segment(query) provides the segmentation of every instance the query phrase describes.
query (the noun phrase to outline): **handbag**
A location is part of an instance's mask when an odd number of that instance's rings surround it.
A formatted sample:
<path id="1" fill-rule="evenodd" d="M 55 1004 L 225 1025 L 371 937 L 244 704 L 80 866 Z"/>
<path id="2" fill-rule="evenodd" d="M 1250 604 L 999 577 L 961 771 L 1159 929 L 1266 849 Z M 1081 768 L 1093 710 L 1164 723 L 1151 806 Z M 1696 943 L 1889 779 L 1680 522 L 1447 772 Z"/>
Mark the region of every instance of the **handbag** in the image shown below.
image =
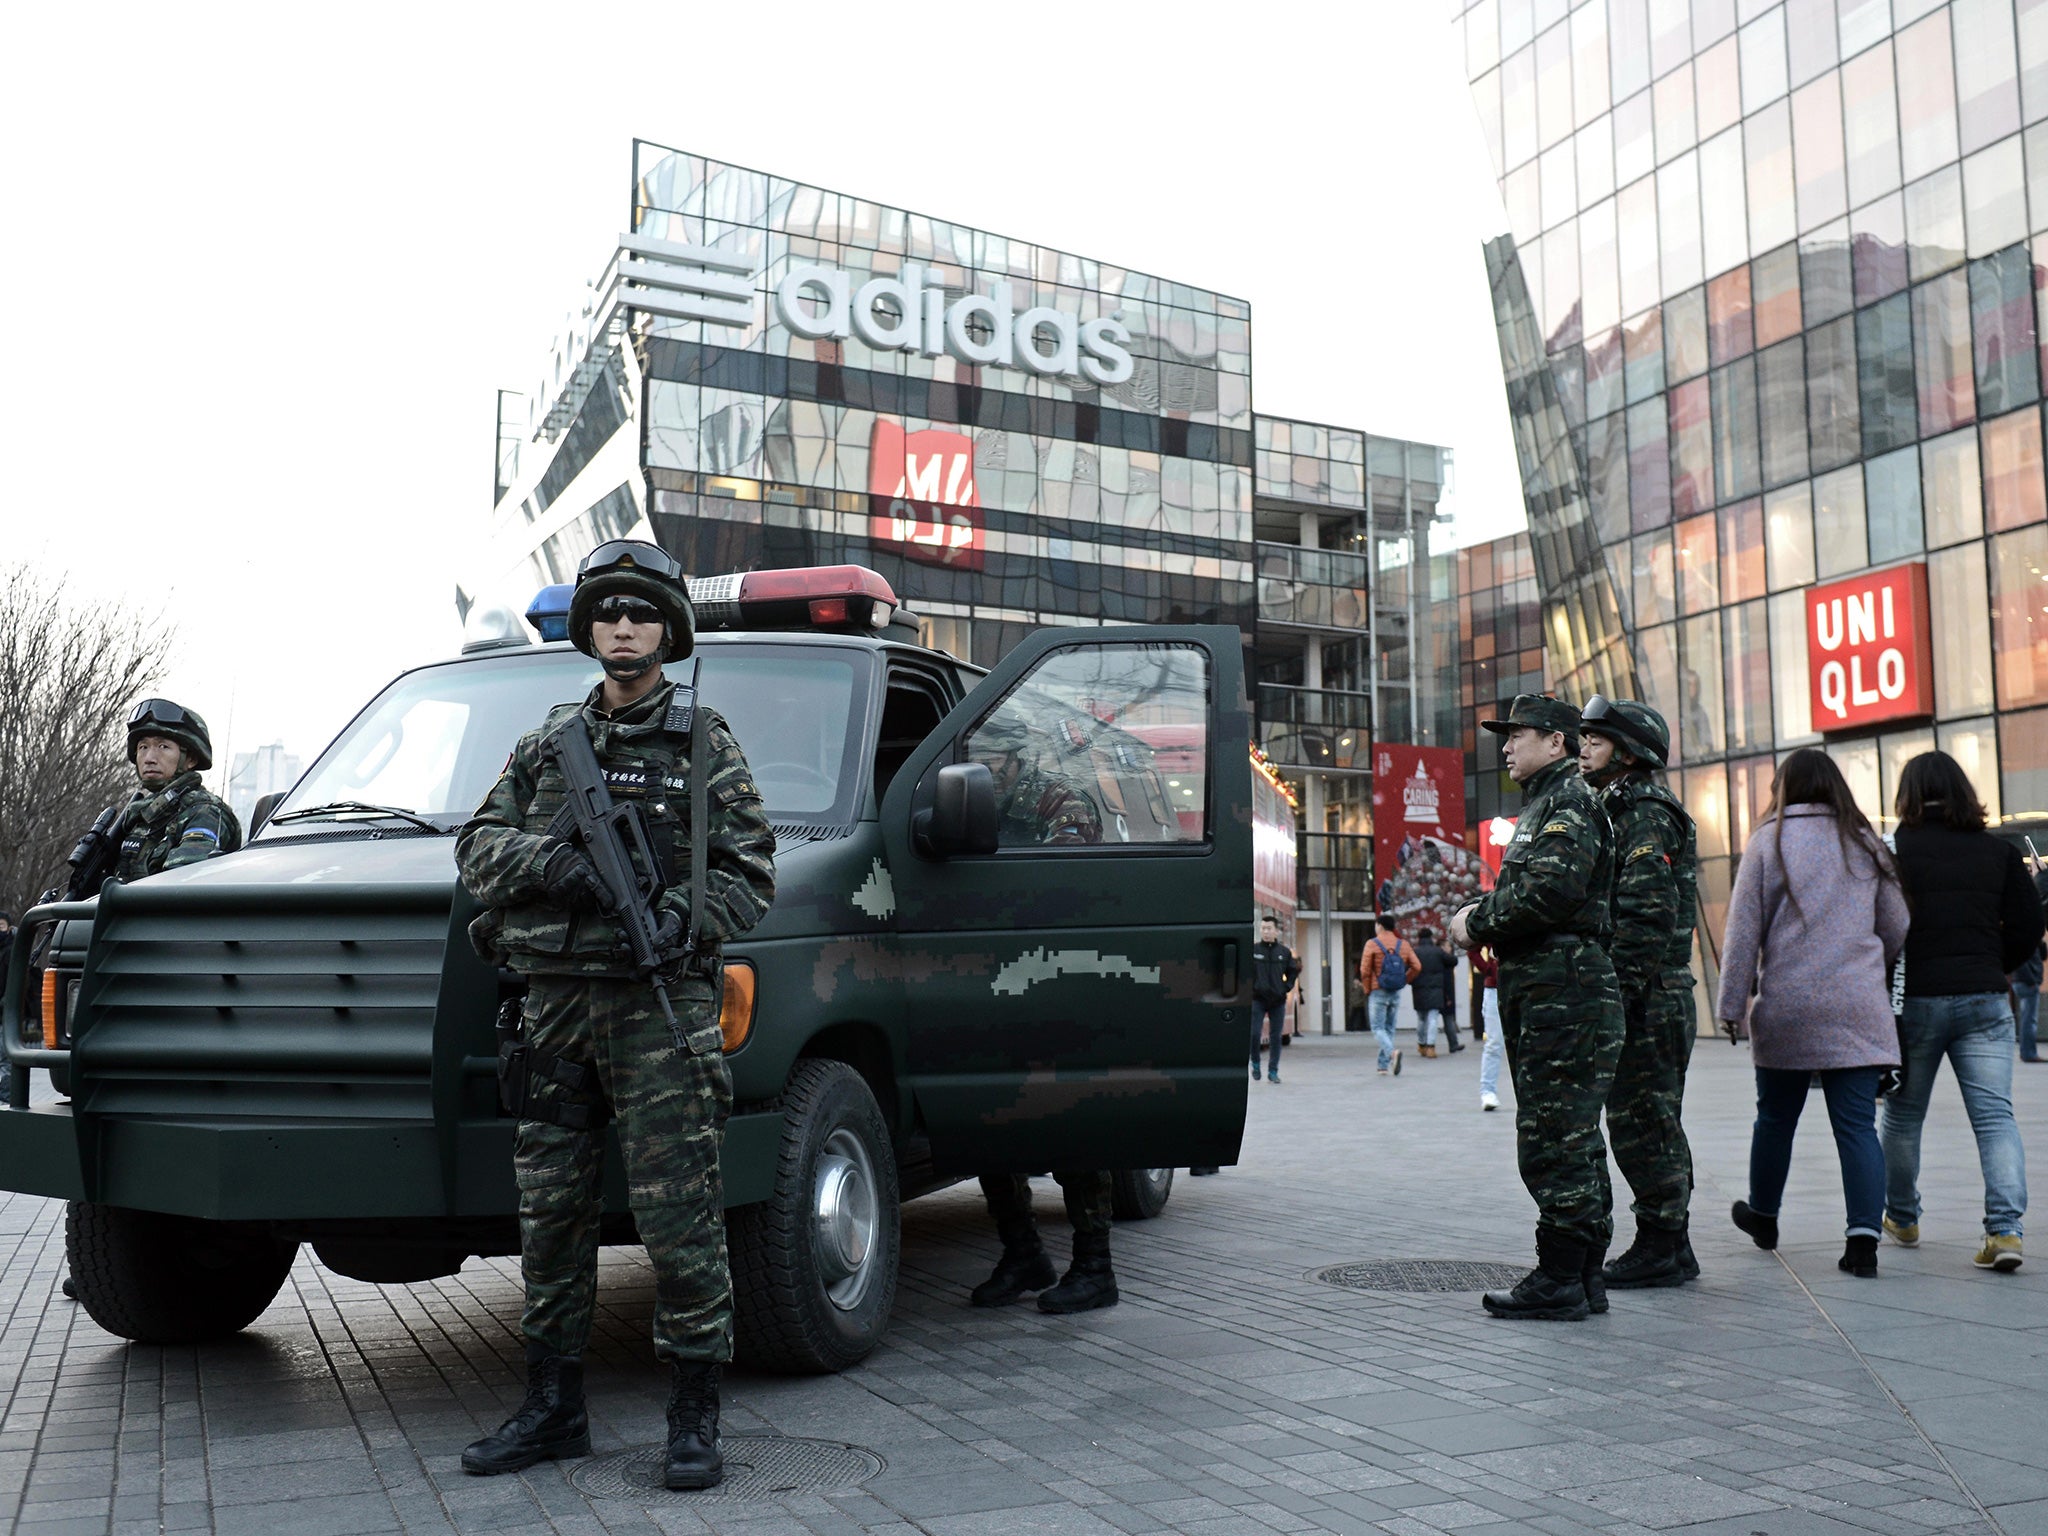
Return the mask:
<path id="1" fill-rule="evenodd" d="M 1903 947 L 1892 968 L 1890 979 L 1890 999 L 1901 1064 L 1881 1069 L 1876 1091 L 1876 1098 L 1895 1097 L 1903 1091 L 1905 1054 L 1903 1032 L 1903 1014 L 1905 994 L 1905 957 Z M 1897 852 L 1895 833 L 1885 833 L 1881 840 L 1894 859 L 1895 869 Z"/>

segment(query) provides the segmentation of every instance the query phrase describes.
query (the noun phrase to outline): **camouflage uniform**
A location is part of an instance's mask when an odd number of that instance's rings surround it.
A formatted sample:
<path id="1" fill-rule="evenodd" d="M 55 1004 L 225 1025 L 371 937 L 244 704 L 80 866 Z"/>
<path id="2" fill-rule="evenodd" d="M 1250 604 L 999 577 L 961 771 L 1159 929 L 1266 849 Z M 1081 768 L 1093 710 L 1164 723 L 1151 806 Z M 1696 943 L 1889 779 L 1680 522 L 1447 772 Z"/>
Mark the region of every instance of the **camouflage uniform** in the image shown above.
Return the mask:
<path id="1" fill-rule="evenodd" d="M 1497 888 L 1471 909 L 1466 928 L 1473 943 L 1488 945 L 1499 957 L 1499 1004 L 1503 1036 L 1517 1099 L 1518 1166 L 1537 1205 L 1539 1253 L 1551 1237 L 1584 1253 L 1603 1252 L 1611 1236 L 1611 1189 L 1600 1123 L 1625 1031 L 1614 971 L 1606 950 L 1614 859 L 1608 820 L 1569 756 L 1534 773 L 1521 784 L 1527 799 L 1503 860 Z"/>
<path id="2" fill-rule="evenodd" d="M 618 927 L 600 912 L 570 913 L 543 904 L 543 870 L 561 843 L 547 832 L 565 797 L 559 769 L 541 750 L 547 735 L 581 713 L 613 799 L 642 805 L 666 888 L 658 906 L 688 920 L 688 734 L 666 723 L 676 687 L 667 681 L 613 717 L 601 709 L 601 686 L 580 705 L 562 705 L 517 744 L 502 775 L 460 834 L 456 852 L 464 883 L 490 910 L 475 926 L 477 941 L 529 979 L 523 1019 L 531 1047 L 592 1070 L 599 1122 L 584 1130 L 522 1118 L 515 1138 L 515 1171 L 520 1194 L 525 1336 L 554 1355 L 576 1356 L 588 1337 L 594 1308 L 605 1109 L 618 1119 L 632 1212 L 656 1273 L 655 1348 L 659 1358 L 685 1362 L 722 1362 L 731 1356 L 732 1310 L 717 1152 L 732 1093 L 719 1030 L 721 944 L 753 928 L 774 897 L 773 836 L 740 746 L 714 711 L 703 720 L 711 822 L 696 955 L 669 994 L 684 1039 L 679 1050 L 645 980 L 635 979 Z M 573 1097 L 560 1083 L 536 1076 L 530 1093 L 557 1106 Z"/>
<path id="3" fill-rule="evenodd" d="M 236 850 L 243 845 L 239 820 L 226 803 L 204 788 L 198 770 L 188 768 L 156 790 L 138 789 L 124 810 L 116 831 L 121 842 L 114 873 L 123 883 Z"/>
<path id="4" fill-rule="evenodd" d="M 1037 1241 L 1029 1178 L 1022 1174 L 981 1175 L 980 1186 L 990 1213 L 1006 1248 L 1033 1246 Z M 1061 1190 L 1071 1227 L 1078 1234 L 1109 1234 L 1113 1219 L 1111 1175 L 1105 1171 L 1055 1171 L 1053 1175 Z"/>
<path id="5" fill-rule="evenodd" d="M 1609 948 L 1625 1008 L 1626 1036 L 1608 1100 L 1608 1129 L 1615 1160 L 1630 1184 L 1637 1222 L 1672 1232 L 1686 1227 L 1692 1180 L 1691 1158 L 1681 1119 L 1684 1080 L 1696 1033 L 1691 948 L 1696 902 L 1697 868 L 1693 820 L 1667 788 L 1640 770 L 1632 770 L 1605 787 L 1600 797 L 1613 825 L 1617 862 L 1613 898 L 1614 937 Z"/>
<path id="6" fill-rule="evenodd" d="M 1055 843 L 1099 844 L 1102 832 L 1100 815 L 1088 797 L 1065 781 L 1036 768 L 1023 767 L 999 806 L 998 841 L 1000 846 L 1031 846 Z"/>

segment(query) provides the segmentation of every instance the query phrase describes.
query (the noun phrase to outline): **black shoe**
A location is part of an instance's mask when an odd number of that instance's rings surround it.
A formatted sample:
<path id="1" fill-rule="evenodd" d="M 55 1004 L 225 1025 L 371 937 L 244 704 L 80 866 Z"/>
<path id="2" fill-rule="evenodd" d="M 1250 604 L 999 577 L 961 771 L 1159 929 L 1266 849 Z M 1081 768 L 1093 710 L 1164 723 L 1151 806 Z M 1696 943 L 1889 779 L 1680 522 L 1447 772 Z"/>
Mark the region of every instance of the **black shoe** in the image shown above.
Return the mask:
<path id="1" fill-rule="evenodd" d="M 1195 1177 L 1216 1175 L 1219 1171 L 1219 1166 L 1190 1167 L 1189 1171 L 1190 1175 Z M 1048 1275 L 1050 1272 L 1050 1267 L 1048 1263 Z"/>
<path id="2" fill-rule="evenodd" d="M 464 1471 L 476 1475 L 493 1475 L 520 1470 L 544 1460 L 587 1456 L 591 1450 L 580 1357 L 547 1354 L 546 1347 L 527 1344 L 528 1390 L 519 1408 L 496 1432 L 465 1447 L 460 1460 Z"/>
<path id="3" fill-rule="evenodd" d="M 1700 1267 L 1689 1240 L 1689 1230 L 1681 1229 L 1678 1235 L 1678 1261 L 1683 1280 L 1689 1282 L 1699 1280 L 1701 1273 Z"/>
<path id="4" fill-rule="evenodd" d="M 719 1405 L 720 1367 L 717 1363 L 676 1361 L 672 1363 L 672 1388 L 667 1410 L 668 1435 L 663 1487 L 676 1491 L 698 1490 L 715 1487 L 723 1480 L 723 1461 L 719 1441 Z"/>
<path id="5" fill-rule="evenodd" d="M 1597 1248 L 1588 1247 L 1581 1274 L 1581 1281 L 1586 1297 L 1589 1313 L 1604 1314 L 1610 1310 L 1604 1264 L 1606 1249 L 1604 1245 Z"/>
<path id="6" fill-rule="evenodd" d="M 1758 1247 L 1768 1251 L 1776 1248 L 1778 1240 L 1778 1219 L 1774 1216 L 1764 1216 L 1756 1212 L 1744 1201 L 1735 1201 L 1731 1211 L 1731 1217 L 1736 1226 L 1750 1235 Z"/>
<path id="7" fill-rule="evenodd" d="M 67 1274 L 61 1283 L 60 1290 L 62 1295 L 67 1299 L 77 1301 L 77 1291 L 73 1277 Z"/>
<path id="8" fill-rule="evenodd" d="M 1878 1272 L 1877 1255 L 1878 1240 L 1876 1236 L 1866 1234 L 1847 1236 L 1845 1252 L 1838 1262 L 1838 1268 L 1860 1278 L 1875 1278 Z"/>
<path id="9" fill-rule="evenodd" d="M 1037 1302 L 1041 1311 L 1054 1314 L 1066 1314 L 1115 1306 L 1120 1298 L 1110 1259 L 1108 1233 L 1075 1233 L 1073 1260 L 1068 1271 L 1057 1286 L 1040 1294 Z"/>
<path id="10" fill-rule="evenodd" d="M 1448 1047 L 1450 1053 L 1459 1053 L 1466 1049 L 1465 1045 L 1458 1043 L 1451 1043 Z"/>
<path id="11" fill-rule="evenodd" d="M 1585 1320 L 1590 1310 L 1583 1279 L 1587 1245 L 1546 1229 L 1538 1232 L 1539 1265 L 1509 1291 L 1489 1291 L 1482 1297 L 1484 1309 L 1494 1316 L 1532 1320 Z"/>
<path id="12" fill-rule="evenodd" d="M 1617 1289 L 1662 1288 L 1680 1286 L 1687 1279 L 1678 1256 L 1683 1234 L 1639 1224 L 1634 1243 L 1622 1256 L 1605 1267 L 1605 1284 Z"/>
<path id="13" fill-rule="evenodd" d="M 1402 1052 L 1397 1049 L 1392 1053 L 1391 1071 L 1393 1075 L 1400 1075 L 1402 1064 Z"/>
<path id="14" fill-rule="evenodd" d="M 1034 1245 L 1028 1248 L 1012 1249 L 1007 1246 L 989 1278 L 974 1288 L 970 1294 L 970 1304 L 976 1307 L 995 1307 L 1009 1304 L 1034 1291 L 1042 1291 L 1054 1285 L 1059 1276 L 1042 1245 Z"/>

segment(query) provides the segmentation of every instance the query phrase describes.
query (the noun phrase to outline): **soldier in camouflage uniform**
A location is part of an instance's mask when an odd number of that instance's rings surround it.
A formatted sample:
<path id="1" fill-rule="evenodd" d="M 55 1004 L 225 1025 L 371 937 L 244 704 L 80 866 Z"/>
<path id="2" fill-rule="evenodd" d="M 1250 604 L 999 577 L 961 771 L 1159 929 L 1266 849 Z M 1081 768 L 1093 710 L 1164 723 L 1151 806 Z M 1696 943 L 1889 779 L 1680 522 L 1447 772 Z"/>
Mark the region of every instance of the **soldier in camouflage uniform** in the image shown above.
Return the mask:
<path id="1" fill-rule="evenodd" d="M 1029 1179 L 1023 1174 L 982 1175 L 980 1185 L 1004 1248 L 991 1276 L 970 1293 L 973 1306 L 1003 1306 L 1037 1290 L 1040 1310 L 1056 1314 L 1109 1307 L 1119 1300 L 1110 1254 L 1112 1211 L 1111 1178 L 1107 1171 L 1066 1170 L 1053 1173 L 1062 1191 L 1073 1234 L 1072 1262 L 1066 1276 L 1058 1280 L 1034 1219 Z M 1004 847 L 1099 843 L 1102 818 L 1085 794 L 1024 759 L 1031 744 L 1026 727 L 1009 712 L 1000 710 L 975 730 L 968 745 L 971 755 L 990 768 L 998 796 L 998 844 Z"/>
<path id="2" fill-rule="evenodd" d="M 529 1075 L 516 1137 L 529 1390 L 520 1410 L 496 1432 L 464 1450 L 464 1470 L 492 1474 L 590 1451 L 580 1358 L 594 1311 L 605 1123 L 617 1119 L 632 1213 L 656 1274 L 655 1353 L 673 1368 L 665 1484 L 671 1488 L 709 1488 L 723 1477 L 718 1431 L 720 1365 L 731 1357 L 732 1307 L 718 1153 L 732 1092 L 719 1029 L 722 943 L 753 928 L 774 897 L 773 837 L 744 755 L 721 718 L 695 703 L 705 761 L 689 762 L 692 699 L 663 677 L 659 663 L 692 654 L 695 625 L 679 565 L 656 545 L 617 540 L 596 549 L 580 568 L 568 623 L 573 644 L 602 662 L 606 677 L 580 705 L 560 705 L 516 746 L 504 771 L 457 840 L 462 881 L 488 910 L 472 930 L 480 949 L 528 978 L 522 1025 Z M 676 1028 L 664 1021 L 648 980 L 636 976 L 592 863 L 552 825 L 566 798 L 560 769 L 543 745 L 560 729 L 586 729 L 614 801 L 639 806 L 658 865 L 656 913 Z M 708 827 L 688 824 L 692 773 L 708 774 Z M 707 838 L 705 890 L 689 891 L 690 839 Z M 699 928 L 685 933 L 694 895 Z"/>
<path id="3" fill-rule="evenodd" d="M 200 715 L 166 699 L 145 699 L 132 712 L 127 731 L 127 752 L 141 782 L 114 831 L 120 845 L 114 875 L 124 883 L 241 848 L 243 834 L 237 817 L 225 802 L 204 788 L 199 775 L 212 765 L 209 733 Z"/>
<path id="4" fill-rule="evenodd" d="M 1611 1192 L 1600 1122 L 1623 1039 L 1620 996 L 1606 948 L 1614 858 L 1608 820 L 1576 767 L 1580 712 L 1548 695 L 1518 695 L 1505 719 L 1480 722 L 1505 738 L 1503 757 L 1526 798 L 1494 892 L 1454 916 L 1451 937 L 1466 948 L 1484 943 L 1499 956 L 1499 1007 L 1503 1037 L 1517 1097 L 1518 1165 L 1538 1205 L 1537 1267 L 1511 1290 L 1486 1293 L 1485 1309 L 1503 1317 L 1578 1320 L 1606 1306 L 1600 1270 L 1611 1235 Z"/>
<path id="5" fill-rule="evenodd" d="M 1686 1234 L 1693 1167 L 1680 1116 L 1685 1075 L 1696 1033 L 1691 950 L 1696 904 L 1697 865 L 1693 819 L 1654 774 L 1666 764 L 1670 735 L 1664 719 L 1646 704 L 1593 696 L 1583 709 L 1581 771 L 1599 794 L 1613 827 L 1616 861 L 1610 952 L 1624 1004 L 1626 1035 L 1607 1105 L 1608 1132 L 1615 1159 L 1633 1191 L 1637 1231 L 1632 1248 L 1604 1269 L 1606 1284 L 1619 1288 L 1675 1287 L 1700 1275 Z"/>

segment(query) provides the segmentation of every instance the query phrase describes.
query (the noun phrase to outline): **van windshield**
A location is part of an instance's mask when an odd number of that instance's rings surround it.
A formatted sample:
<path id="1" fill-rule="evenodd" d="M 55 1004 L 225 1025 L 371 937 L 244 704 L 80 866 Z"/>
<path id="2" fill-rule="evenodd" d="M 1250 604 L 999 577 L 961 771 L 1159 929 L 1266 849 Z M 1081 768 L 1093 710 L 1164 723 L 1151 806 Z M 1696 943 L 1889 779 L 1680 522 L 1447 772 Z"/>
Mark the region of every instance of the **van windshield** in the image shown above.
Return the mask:
<path id="1" fill-rule="evenodd" d="M 380 821 L 380 807 L 428 819 L 443 831 L 455 830 L 475 811 L 522 734 L 540 724 L 552 705 L 584 698 L 602 677 L 597 664 L 574 650 L 520 653 L 423 668 L 396 679 L 338 736 L 278 807 L 260 837 L 301 836 L 341 825 Z M 707 701 L 723 715 L 741 745 L 773 821 L 838 826 L 853 819 L 869 668 L 864 653 L 825 647 L 717 644 L 703 648 L 703 688 Z M 687 678 L 686 663 L 668 667 L 671 679 Z"/>

